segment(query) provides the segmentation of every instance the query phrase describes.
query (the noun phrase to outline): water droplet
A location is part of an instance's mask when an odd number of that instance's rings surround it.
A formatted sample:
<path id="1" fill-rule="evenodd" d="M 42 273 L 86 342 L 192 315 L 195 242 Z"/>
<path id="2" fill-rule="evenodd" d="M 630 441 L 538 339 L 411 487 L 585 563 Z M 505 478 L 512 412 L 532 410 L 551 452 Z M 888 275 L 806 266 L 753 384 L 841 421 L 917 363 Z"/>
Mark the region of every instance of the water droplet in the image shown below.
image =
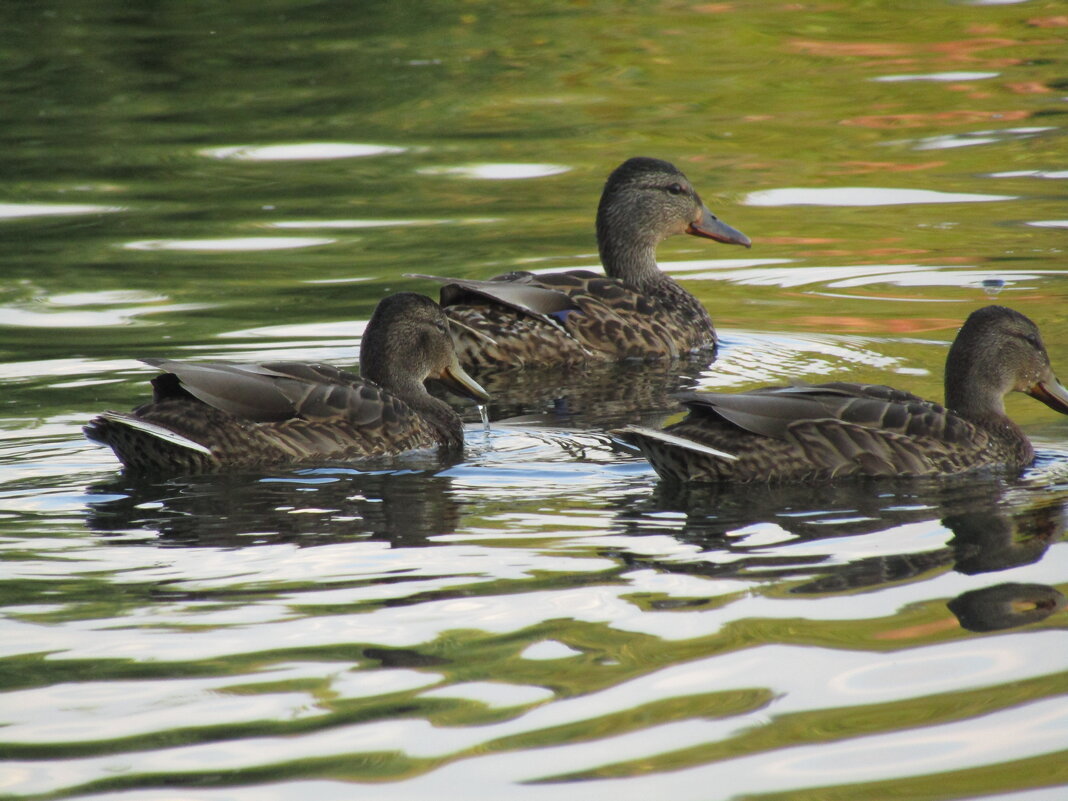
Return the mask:
<path id="1" fill-rule="evenodd" d="M 982 281 L 982 286 L 989 297 L 996 297 L 1005 286 L 1004 280 L 997 278 L 989 278 Z"/>

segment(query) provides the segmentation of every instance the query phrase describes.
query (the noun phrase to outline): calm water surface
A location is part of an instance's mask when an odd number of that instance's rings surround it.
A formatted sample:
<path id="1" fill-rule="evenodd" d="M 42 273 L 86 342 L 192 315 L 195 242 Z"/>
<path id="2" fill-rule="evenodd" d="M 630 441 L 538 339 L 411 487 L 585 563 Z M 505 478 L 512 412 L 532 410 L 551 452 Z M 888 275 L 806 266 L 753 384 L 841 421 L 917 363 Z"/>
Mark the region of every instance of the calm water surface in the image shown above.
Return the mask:
<path id="1" fill-rule="evenodd" d="M 1062 2 L 688 3 L 361 3 L 358 10 L 308 2 L 139 4 L 96 2 L 7 3 L 1 11 L 5 168 L 0 218 L 0 797 L 23 799 L 561 799 L 1062 799 L 1068 791 L 1068 541 L 1068 420 L 1022 396 L 1008 403 L 1041 454 L 1023 476 L 816 488 L 672 489 L 604 432 L 626 421 L 657 425 L 677 413 L 671 392 L 838 376 L 899 385 L 937 399 L 947 344 L 968 312 L 991 301 L 1018 307 L 1040 324 L 1056 367 L 1068 374 L 1066 144 L 1068 21 Z M 684 168 L 712 209 L 754 239 L 750 252 L 680 237 L 661 246 L 661 263 L 707 304 L 725 340 L 715 364 L 484 377 L 495 395 L 488 432 L 467 405 L 467 452 L 453 463 L 422 454 L 374 463 L 144 481 L 122 475 L 110 451 L 83 440 L 79 427 L 99 409 L 128 409 L 144 398 L 150 373 L 136 358 L 303 358 L 351 364 L 374 303 L 393 290 L 436 291 L 405 272 L 485 277 L 507 270 L 596 266 L 592 219 L 605 174 L 631 154 L 664 157 Z"/>

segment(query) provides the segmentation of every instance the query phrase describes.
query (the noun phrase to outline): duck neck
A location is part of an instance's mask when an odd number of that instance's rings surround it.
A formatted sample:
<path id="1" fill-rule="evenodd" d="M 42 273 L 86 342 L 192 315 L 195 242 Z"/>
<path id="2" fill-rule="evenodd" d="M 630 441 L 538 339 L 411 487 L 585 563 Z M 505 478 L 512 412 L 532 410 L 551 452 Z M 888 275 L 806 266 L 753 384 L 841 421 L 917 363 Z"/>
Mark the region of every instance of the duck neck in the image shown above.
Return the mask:
<path id="1" fill-rule="evenodd" d="M 987 428 L 997 428 L 1007 423 L 1013 425 L 1007 416 L 1004 403 L 1005 390 L 994 381 L 988 370 L 984 370 L 970 350 L 956 347 L 955 342 L 947 358 L 945 374 L 945 406 L 974 424 Z"/>
<path id="2" fill-rule="evenodd" d="M 454 410 L 445 402 L 432 396 L 423 387 L 423 392 L 414 398 L 405 400 L 420 416 L 431 424 L 439 432 L 444 446 L 450 450 L 458 450 L 463 448 L 463 432 L 461 420 Z"/>
<path id="3" fill-rule="evenodd" d="M 1023 430 L 1006 413 L 1004 402 L 1005 391 L 997 382 L 988 369 L 984 370 L 968 355 L 954 361 L 952 349 L 946 370 L 946 407 L 989 435 L 991 447 L 996 448 L 1007 463 L 1023 465 L 1030 463 L 1035 457 L 1034 449 Z"/>
<path id="4" fill-rule="evenodd" d="M 624 226 L 614 225 L 611 216 L 602 209 L 597 222 L 597 236 L 601 261 L 607 275 L 620 281 L 629 288 L 643 290 L 670 279 L 658 267 L 655 253 L 659 240 Z"/>
<path id="5" fill-rule="evenodd" d="M 450 449 L 462 447 L 463 439 L 462 424 L 457 414 L 448 404 L 430 394 L 423 383 L 410 376 L 396 376 L 389 373 L 372 370 L 369 374 L 365 372 L 365 377 L 377 384 L 396 398 L 404 402 L 416 415 L 425 420 L 437 430 L 444 445 Z"/>

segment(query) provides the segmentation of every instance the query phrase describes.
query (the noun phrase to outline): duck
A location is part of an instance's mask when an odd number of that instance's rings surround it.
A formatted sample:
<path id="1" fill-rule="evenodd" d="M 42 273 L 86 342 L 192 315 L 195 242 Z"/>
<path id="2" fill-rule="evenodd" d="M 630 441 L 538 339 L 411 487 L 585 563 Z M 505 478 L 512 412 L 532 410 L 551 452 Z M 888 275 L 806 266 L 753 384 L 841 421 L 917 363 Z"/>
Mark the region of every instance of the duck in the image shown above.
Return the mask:
<path id="1" fill-rule="evenodd" d="M 1022 429 L 1005 414 L 1004 397 L 1013 390 L 1030 395 L 1062 414 L 1068 414 L 1068 391 L 1057 379 L 1037 325 L 1024 314 L 996 304 L 975 310 L 965 320 L 948 352 L 945 370 L 945 406 L 889 386 L 842 382 L 767 387 L 739 393 L 688 392 L 677 396 L 689 412 L 684 419 L 661 430 L 630 426 L 613 431 L 620 440 L 640 450 L 661 478 L 669 482 L 817 482 L 849 477 L 934 477 L 956 475 L 983 468 L 1019 470 L 1031 463 L 1036 453 Z"/>
<path id="2" fill-rule="evenodd" d="M 152 380 L 153 400 L 128 412 L 106 411 L 93 419 L 82 429 L 89 439 L 110 446 L 127 471 L 179 473 L 208 472 L 228 468 L 335 461 L 396 454 L 415 449 L 436 448 L 447 453 L 463 450 L 463 427 L 455 409 L 429 393 L 424 381 L 434 377 L 452 392 L 480 403 L 490 400 L 485 390 L 459 364 L 449 331 L 451 323 L 433 299 L 410 291 L 384 297 L 376 306 L 360 343 L 360 376 L 326 364 L 283 361 L 255 363 L 175 361 L 150 357 L 141 361 L 162 371 Z"/>
<path id="3" fill-rule="evenodd" d="M 671 235 L 686 234 L 750 248 L 750 238 L 720 220 L 707 208 L 687 177 L 673 163 L 650 157 L 630 157 L 607 177 L 597 211 L 596 234 L 604 274 L 582 269 L 538 274 L 520 270 L 481 281 L 417 274 L 407 276 L 441 282 L 440 302 L 449 318 L 464 324 L 452 331 L 460 362 L 467 368 L 548 367 L 608 361 L 678 359 L 704 354 L 714 357 L 717 340 L 713 321 L 701 302 L 657 266 L 655 251 L 660 242 Z"/>

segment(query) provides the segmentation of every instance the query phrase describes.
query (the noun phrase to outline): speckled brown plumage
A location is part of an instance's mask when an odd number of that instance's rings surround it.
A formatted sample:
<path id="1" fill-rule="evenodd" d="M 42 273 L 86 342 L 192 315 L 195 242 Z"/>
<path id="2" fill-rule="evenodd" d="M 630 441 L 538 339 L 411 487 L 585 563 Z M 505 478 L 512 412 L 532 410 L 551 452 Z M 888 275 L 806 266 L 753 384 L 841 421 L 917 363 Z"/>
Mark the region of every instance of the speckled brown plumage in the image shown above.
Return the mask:
<path id="1" fill-rule="evenodd" d="M 164 372 L 153 380 L 153 400 L 129 413 L 105 412 L 85 426 L 86 436 L 110 446 L 129 470 L 186 473 L 233 467 L 359 458 L 431 447 L 461 449 L 463 438 L 460 420 L 451 407 L 427 393 L 422 381 L 431 376 L 440 377 L 457 393 L 483 401 L 489 396 L 458 366 L 443 312 L 431 299 L 410 292 L 384 298 L 369 321 L 361 346 L 361 377 L 324 364 L 277 362 L 254 364 L 177 362 L 158 359 L 144 360 Z"/>
<path id="2" fill-rule="evenodd" d="M 528 272 L 516 272 L 481 281 L 424 276 L 444 283 L 440 298 L 448 316 L 469 329 L 454 326 L 453 333 L 461 363 L 467 366 L 489 367 L 546 365 L 634 359 L 661 359 L 713 354 L 717 339 L 712 321 L 704 306 L 675 280 L 658 269 L 655 258 L 656 245 L 670 235 L 685 233 L 749 247 L 749 238 L 713 217 L 682 172 L 668 162 L 647 158 L 632 158 L 616 169 L 607 180 L 598 210 L 597 237 L 605 275 L 583 270 L 536 275 Z"/>
<path id="3" fill-rule="evenodd" d="M 946 370 L 947 407 L 889 387 L 838 382 L 825 384 L 765 388 L 743 393 L 689 393 L 679 397 L 690 411 L 686 419 L 660 432 L 630 426 L 615 433 L 640 448 L 662 477 L 677 481 L 821 481 L 850 476 L 931 476 L 956 474 L 983 467 L 1021 468 L 1034 459 L 1034 450 L 1021 429 L 1005 415 L 1003 396 L 1012 390 L 1028 393 L 1058 411 L 1068 414 L 1068 391 L 1055 379 L 1036 325 L 1023 315 L 1005 307 L 991 306 L 975 311 L 966 321 L 948 354 Z"/>

